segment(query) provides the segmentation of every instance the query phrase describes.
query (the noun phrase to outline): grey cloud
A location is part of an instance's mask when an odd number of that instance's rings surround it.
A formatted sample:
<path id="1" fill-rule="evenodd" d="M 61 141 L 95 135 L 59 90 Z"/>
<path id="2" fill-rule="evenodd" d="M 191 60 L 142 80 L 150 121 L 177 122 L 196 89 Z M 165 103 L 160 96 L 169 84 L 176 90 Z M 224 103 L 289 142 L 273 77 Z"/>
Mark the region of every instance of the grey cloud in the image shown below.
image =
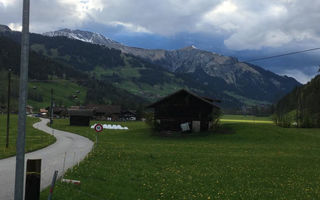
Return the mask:
<path id="1" fill-rule="evenodd" d="M 259 49 L 263 47 L 275 47 L 290 43 L 297 43 L 301 41 L 313 41 L 313 45 L 319 45 L 320 41 L 319 36 L 320 36 L 319 31 L 320 27 L 316 25 L 320 19 L 320 14 L 318 10 L 320 3 L 319 1 L 305 0 L 306 1 L 299 0 L 301 1 L 271 1 L 263 7 L 265 9 L 255 13 L 256 6 L 252 7 L 249 6 L 249 1 L 247 2 L 249 11 L 253 13 L 254 19 L 248 19 L 248 23 L 239 21 L 239 23 L 243 24 L 243 28 L 234 32 L 231 37 L 226 40 L 225 43 L 228 47 L 235 49 Z M 268 10 L 272 8 L 272 6 L 281 6 L 285 8 L 285 12 L 278 16 Z M 272 41 L 272 39 L 279 37 L 279 40 Z M 271 38 L 267 37 L 271 35 Z"/>
<path id="2" fill-rule="evenodd" d="M 133 31 L 148 31 L 155 34 L 167 36 L 185 32 L 192 33 L 200 33 L 211 34 L 222 33 L 226 35 L 225 44 L 228 48 L 237 50 L 250 49 L 260 49 L 264 47 L 277 47 L 299 43 L 299 47 L 305 45 L 305 47 L 315 45 L 320 45 L 320 26 L 317 25 L 320 20 L 320 12 L 317 11 L 320 6 L 320 1 L 306 0 L 268 0 L 263 1 L 249 0 L 163 0 L 159 1 L 151 0 L 84 0 L 80 1 L 74 0 L 39 0 L 31 2 L 32 9 L 31 18 L 31 31 L 36 32 L 42 32 L 49 31 L 61 28 L 80 28 L 85 24 L 95 23 L 108 25 L 118 23 L 118 25 L 127 25 L 128 30 Z M 14 23 L 19 24 L 21 21 L 21 1 L 17 1 L 14 5 L 6 7 L 0 5 L 0 23 L 5 24 Z M 215 13 L 212 18 L 204 17 L 224 2 L 228 2 L 235 5 L 237 8 L 234 12 L 219 13 Z"/>

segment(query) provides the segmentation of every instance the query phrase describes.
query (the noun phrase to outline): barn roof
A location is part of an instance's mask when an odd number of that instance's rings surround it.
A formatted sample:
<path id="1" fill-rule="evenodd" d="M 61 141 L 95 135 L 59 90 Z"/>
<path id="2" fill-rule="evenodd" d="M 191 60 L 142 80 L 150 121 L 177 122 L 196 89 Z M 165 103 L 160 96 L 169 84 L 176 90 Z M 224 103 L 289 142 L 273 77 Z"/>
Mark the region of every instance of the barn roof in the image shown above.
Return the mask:
<path id="1" fill-rule="evenodd" d="M 53 107 L 53 112 L 55 113 L 59 112 L 63 112 L 67 111 L 67 108 L 63 107 Z"/>
<path id="2" fill-rule="evenodd" d="M 42 113 L 48 113 L 48 110 L 44 109 L 43 109 L 38 110 Z"/>
<path id="3" fill-rule="evenodd" d="M 180 89 L 182 90 L 178 90 L 178 91 L 167 96 L 152 104 L 148 106 L 147 107 L 147 108 L 151 108 L 155 107 L 160 104 L 173 97 L 176 95 L 183 93 L 188 94 L 186 95 L 190 95 L 200 100 L 205 103 L 217 108 L 220 108 L 214 104 L 212 103 L 214 102 L 218 102 L 221 100 L 216 100 L 209 98 L 202 97 L 192 92 L 188 91 L 184 89 Z"/>
<path id="4" fill-rule="evenodd" d="M 127 113 L 136 114 L 136 110 L 123 110 L 125 111 L 121 111 L 121 113 Z"/>
<path id="5" fill-rule="evenodd" d="M 69 116 L 84 116 L 89 117 L 93 116 L 93 109 L 68 109 L 68 112 Z"/>

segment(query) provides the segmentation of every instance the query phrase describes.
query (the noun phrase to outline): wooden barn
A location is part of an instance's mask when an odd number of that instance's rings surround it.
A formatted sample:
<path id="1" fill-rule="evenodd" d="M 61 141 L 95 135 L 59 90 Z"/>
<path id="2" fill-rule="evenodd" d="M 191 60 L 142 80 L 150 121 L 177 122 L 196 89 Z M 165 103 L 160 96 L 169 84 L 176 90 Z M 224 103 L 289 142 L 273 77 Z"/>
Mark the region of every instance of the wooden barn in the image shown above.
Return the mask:
<path id="1" fill-rule="evenodd" d="M 182 89 L 148 106 L 148 108 L 154 108 L 154 117 L 155 125 L 159 131 L 187 131 L 189 130 L 195 132 L 205 131 L 211 128 L 213 122 L 215 117 L 220 112 L 220 108 L 213 103 L 216 102 L 220 102 L 219 100 L 215 100 L 208 98 L 204 98 L 186 90 Z"/>
<path id="2" fill-rule="evenodd" d="M 84 109 L 80 108 L 78 109 L 68 109 L 68 113 L 70 118 L 70 125 L 73 126 L 89 126 L 90 124 L 90 119 L 92 118 L 93 114 L 93 109 Z"/>

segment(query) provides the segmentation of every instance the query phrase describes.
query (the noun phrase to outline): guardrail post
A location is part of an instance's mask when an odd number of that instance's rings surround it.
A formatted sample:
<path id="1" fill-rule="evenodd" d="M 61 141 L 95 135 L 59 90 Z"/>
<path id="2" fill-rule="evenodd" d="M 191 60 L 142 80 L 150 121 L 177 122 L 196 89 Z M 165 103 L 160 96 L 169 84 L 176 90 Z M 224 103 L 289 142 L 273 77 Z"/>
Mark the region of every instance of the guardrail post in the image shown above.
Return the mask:
<path id="1" fill-rule="evenodd" d="M 54 173 L 51 185 L 49 194 L 48 199 L 48 200 L 52 200 L 52 196 L 55 184 L 58 173 L 57 169 Z"/>

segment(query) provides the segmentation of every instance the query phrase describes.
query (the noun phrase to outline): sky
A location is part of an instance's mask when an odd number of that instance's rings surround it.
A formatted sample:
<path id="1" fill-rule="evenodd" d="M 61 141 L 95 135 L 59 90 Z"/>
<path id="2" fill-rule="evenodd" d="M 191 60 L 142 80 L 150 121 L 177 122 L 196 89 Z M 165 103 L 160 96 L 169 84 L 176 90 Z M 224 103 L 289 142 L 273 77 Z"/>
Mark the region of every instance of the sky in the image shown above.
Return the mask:
<path id="1" fill-rule="evenodd" d="M 201 49 L 215 52 L 225 55 L 237 57 L 241 60 L 249 60 L 255 58 L 320 47 L 320 28 L 318 24 L 320 20 L 320 0 L 314 0 L 187 0 L 31 0 L 31 9 L 30 28 L 31 32 L 40 33 L 66 28 L 87 30 L 101 33 L 107 37 L 127 45 L 148 48 L 177 49 L 190 45 L 194 45 Z M 282 75 L 294 76 L 300 82 L 305 83 L 315 76 L 320 64 L 320 51 L 313 52 L 252 63 Z M 21 20 L 22 0 L 0 0 L 0 24 L 4 24 L 15 30 L 21 30 Z"/>

